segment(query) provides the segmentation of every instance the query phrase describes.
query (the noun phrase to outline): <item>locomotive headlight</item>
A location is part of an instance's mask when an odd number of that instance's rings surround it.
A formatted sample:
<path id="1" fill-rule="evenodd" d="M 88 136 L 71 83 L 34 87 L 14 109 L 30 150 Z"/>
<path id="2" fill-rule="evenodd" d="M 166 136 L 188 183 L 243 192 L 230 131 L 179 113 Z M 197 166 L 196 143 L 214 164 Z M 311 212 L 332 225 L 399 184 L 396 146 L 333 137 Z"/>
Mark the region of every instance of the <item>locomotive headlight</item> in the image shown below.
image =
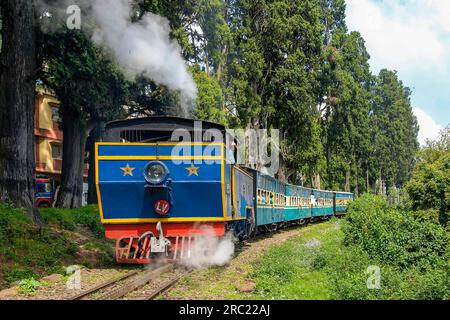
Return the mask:
<path id="1" fill-rule="evenodd" d="M 151 184 L 159 184 L 163 183 L 166 179 L 168 174 L 168 170 L 166 166 L 161 162 L 157 161 L 153 162 L 150 162 L 145 166 L 144 171 L 144 177 L 147 182 Z"/>

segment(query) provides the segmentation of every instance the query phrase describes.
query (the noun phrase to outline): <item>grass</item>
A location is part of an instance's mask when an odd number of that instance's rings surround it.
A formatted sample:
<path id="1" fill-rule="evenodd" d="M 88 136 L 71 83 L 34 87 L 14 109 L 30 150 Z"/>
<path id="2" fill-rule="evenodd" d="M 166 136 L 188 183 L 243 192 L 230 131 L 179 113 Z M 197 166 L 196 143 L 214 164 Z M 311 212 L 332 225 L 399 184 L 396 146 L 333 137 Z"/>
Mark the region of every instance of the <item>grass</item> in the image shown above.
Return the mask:
<path id="1" fill-rule="evenodd" d="M 7 286 L 14 282 L 26 279 L 38 279 L 43 276 L 53 273 L 65 274 L 65 266 L 78 263 L 86 265 L 90 263 L 79 255 L 80 247 L 77 243 L 77 237 L 83 236 L 89 239 L 85 249 L 98 251 L 101 258 L 98 264 L 109 264 L 113 261 L 112 256 L 111 244 L 103 236 L 103 228 L 100 222 L 96 206 L 89 206 L 75 210 L 51 208 L 40 210 L 43 223 L 41 228 L 33 224 L 30 218 L 24 214 L 23 210 L 4 203 L 0 203 L 0 288 Z"/>
<path id="2" fill-rule="evenodd" d="M 311 225 L 307 227 L 286 230 L 251 241 L 251 247 L 237 248 L 234 259 L 225 266 L 198 270 L 192 274 L 182 278 L 178 284 L 167 294 L 170 299 L 214 299 L 237 300 L 268 299 L 327 299 L 331 296 L 326 272 L 309 272 L 307 268 L 309 261 L 316 256 L 311 252 L 305 251 L 302 257 L 298 256 L 302 246 L 296 247 L 300 242 L 305 243 L 312 239 L 328 239 L 327 244 L 332 245 L 338 231 L 335 221 Z M 256 283 L 256 291 L 243 292 L 239 289 L 243 286 Z M 293 237 L 282 243 L 285 238 Z"/>
<path id="3" fill-rule="evenodd" d="M 94 235 L 99 238 L 103 238 L 104 234 L 104 230 L 103 226 L 100 221 L 99 217 L 98 208 L 96 205 L 89 205 L 75 210 L 71 209 L 51 208 L 42 209 L 40 210 L 43 221 L 49 224 L 56 225 L 66 230 L 70 230 L 72 231 L 76 230 L 77 226 L 81 225 L 88 228 L 92 233 Z"/>
<path id="4" fill-rule="evenodd" d="M 306 232 L 300 236 L 288 240 L 284 243 L 270 248 L 263 258 L 254 265 L 253 271 L 249 276 L 256 281 L 256 292 L 259 297 L 265 299 L 284 299 L 307 300 L 324 300 L 332 298 L 332 290 L 329 275 L 326 268 L 324 268 L 324 255 L 328 255 L 340 250 L 343 238 L 343 234 L 339 227 L 339 221 L 333 221 L 325 223 L 310 226 Z"/>

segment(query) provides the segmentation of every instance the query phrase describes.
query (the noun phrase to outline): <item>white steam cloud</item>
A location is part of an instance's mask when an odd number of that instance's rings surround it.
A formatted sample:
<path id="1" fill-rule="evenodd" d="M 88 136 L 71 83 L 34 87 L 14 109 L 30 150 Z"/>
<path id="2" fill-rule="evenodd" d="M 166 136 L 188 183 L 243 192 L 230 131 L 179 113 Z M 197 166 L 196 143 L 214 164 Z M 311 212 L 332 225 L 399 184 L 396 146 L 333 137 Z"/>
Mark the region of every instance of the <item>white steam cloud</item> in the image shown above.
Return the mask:
<path id="1" fill-rule="evenodd" d="M 180 91 L 183 99 L 195 99 L 197 92 L 197 88 L 192 76 L 188 71 L 185 61 L 181 54 L 181 49 L 178 43 L 170 38 L 170 27 L 167 19 L 151 13 L 146 13 L 138 22 L 132 23 L 130 19 L 132 12 L 131 3 L 127 0 L 93 0 L 92 5 L 93 14 L 98 26 L 93 37 L 94 42 L 109 49 L 114 55 L 118 63 L 126 75 L 131 78 L 142 75 L 158 83 L 167 86 L 170 90 Z"/>
<path id="2" fill-rule="evenodd" d="M 190 247 L 190 257 L 181 260 L 180 264 L 184 265 L 191 268 L 204 268 L 212 266 L 222 266 L 229 262 L 232 258 L 234 253 L 234 245 L 235 239 L 230 232 L 223 237 L 217 237 L 214 232 L 214 230 L 209 226 L 203 225 L 200 227 L 201 231 L 201 235 L 195 237 Z"/>
<path id="3" fill-rule="evenodd" d="M 130 21 L 134 11 L 130 0 L 62 0 L 57 2 L 46 0 L 34 0 L 37 7 L 43 12 L 47 12 L 65 21 L 68 17 L 68 8 L 73 5 L 80 6 L 82 17 L 81 26 L 87 20 L 94 20 L 95 27 L 92 39 L 96 44 L 112 55 L 115 60 L 129 80 L 133 80 L 138 76 L 143 76 L 158 84 L 166 86 L 170 90 L 180 92 L 180 101 L 185 113 L 188 106 L 194 105 L 197 94 L 197 87 L 181 53 L 181 48 L 176 40 L 170 39 L 170 27 L 169 22 L 166 18 L 150 13 L 143 14 L 137 22 Z M 56 27 L 51 24 L 45 26 L 44 31 L 49 32 L 56 31 Z"/>

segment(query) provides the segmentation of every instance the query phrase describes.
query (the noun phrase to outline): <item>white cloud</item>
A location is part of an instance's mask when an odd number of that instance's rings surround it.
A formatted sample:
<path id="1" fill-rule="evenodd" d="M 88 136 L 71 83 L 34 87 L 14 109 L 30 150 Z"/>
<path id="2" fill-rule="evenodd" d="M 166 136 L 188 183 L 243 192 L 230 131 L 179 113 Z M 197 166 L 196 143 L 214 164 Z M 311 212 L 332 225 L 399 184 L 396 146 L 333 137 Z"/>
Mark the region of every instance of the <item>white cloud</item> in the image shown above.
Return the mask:
<path id="1" fill-rule="evenodd" d="M 436 96 L 446 101 L 447 97 L 441 97 L 444 92 L 423 81 L 424 76 L 443 87 L 446 80 L 450 78 L 450 11 L 450 0 L 346 0 L 347 6 L 347 24 L 350 30 L 359 31 L 365 40 L 368 51 L 371 56 L 370 65 L 375 74 L 382 68 L 386 68 L 399 71 L 400 77 L 404 79 L 406 85 L 413 86 L 416 95 L 420 95 L 429 105 L 420 104 L 422 108 L 413 108 L 420 126 L 419 141 L 423 145 L 426 139 L 435 139 L 442 127 L 428 114 L 424 110 L 436 110 Z M 441 102 L 439 114 L 445 123 L 448 116 L 448 110 Z"/>
<path id="2" fill-rule="evenodd" d="M 434 119 L 421 109 L 417 107 L 413 108 L 413 112 L 417 118 L 420 129 L 418 135 L 418 139 L 421 145 L 424 145 L 427 139 L 433 140 L 438 137 L 440 131 L 444 128 L 434 121 Z"/>
<path id="3" fill-rule="evenodd" d="M 424 70 L 428 68 L 440 69 L 447 61 L 447 51 L 450 47 L 449 43 L 443 40 L 442 34 L 450 32 L 450 0 L 407 0 L 400 3 L 398 0 L 385 0 L 377 3 L 372 0 L 347 0 L 347 22 L 349 29 L 359 31 L 365 39 L 370 54 L 372 58 L 372 66 L 376 72 L 384 67 L 401 71 L 411 67 Z"/>

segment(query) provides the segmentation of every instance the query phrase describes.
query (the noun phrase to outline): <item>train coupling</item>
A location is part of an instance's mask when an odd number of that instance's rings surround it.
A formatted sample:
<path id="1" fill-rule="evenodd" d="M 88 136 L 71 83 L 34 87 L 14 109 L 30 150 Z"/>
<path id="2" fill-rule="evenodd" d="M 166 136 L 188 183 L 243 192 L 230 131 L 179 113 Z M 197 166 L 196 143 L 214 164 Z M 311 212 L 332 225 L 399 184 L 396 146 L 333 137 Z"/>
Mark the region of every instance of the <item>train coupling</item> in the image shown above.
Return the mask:
<path id="1" fill-rule="evenodd" d="M 150 249 L 152 253 L 165 253 L 166 256 L 168 256 L 169 247 L 172 243 L 166 238 L 164 236 L 162 227 L 161 222 L 158 222 L 156 228 L 159 234 L 159 236 L 158 237 L 152 236 L 150 239 Z"/>

